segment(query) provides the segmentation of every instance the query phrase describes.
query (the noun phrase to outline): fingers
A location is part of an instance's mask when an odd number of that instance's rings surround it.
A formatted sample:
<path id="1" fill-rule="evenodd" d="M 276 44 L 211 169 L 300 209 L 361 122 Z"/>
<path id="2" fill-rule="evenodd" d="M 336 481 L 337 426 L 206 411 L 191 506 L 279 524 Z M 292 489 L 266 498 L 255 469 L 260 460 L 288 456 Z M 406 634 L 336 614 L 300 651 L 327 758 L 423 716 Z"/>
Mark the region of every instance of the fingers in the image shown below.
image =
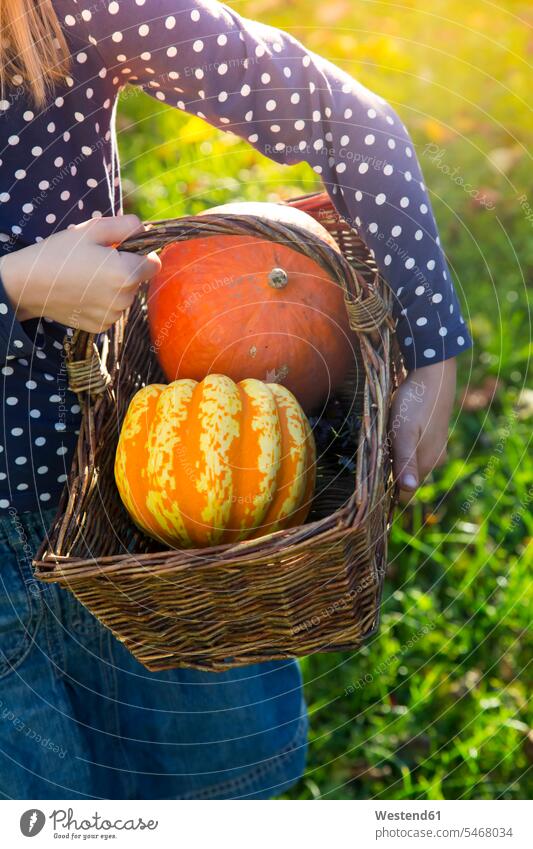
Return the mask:
<path id="1" fill-rule="evenodd" d="M 420 480 L 417 457 L 418 436 L 416 430 L 412 428 L 404 426 L 397 432 L 394 445 L 393 454 L 393 465 L 394 475 L 401 490 L 412 493 L 418 488 Z"/>
<path id="2" fill-rule="evenodd" d="M 89 285 L 86 290 L 87 299 L 79 325 L 81 329 L 94 333 L 105 331 L 120 318 L 123 312 L 131 306 L 141 283 L 150 279 L 159 271 L 161 264 L 158 256 L 153 252 L 146 256 L 133 254 L 107 247 L 93 247 L 93 254 L 96 258 L 95 270 Z M 95 292 L 100 295 L 95 298 Z"/>
<path id="3" fill-rule="evenodd" d="M 104 246 L 109 246 L 118 245 L 126 239 L 143 231 L 143 224 L 137 215 L 130 214 L 111 217 L 105 217 L 92 219 L 74 227 L 73 229 L 79 231 L 88 237 L 96 244 Z"/>
<path id="4" fill-rule="evenodd" d="M 426 440 L 422 440 L 418 445 L 416 452 L 416 471 L 415 473 L 409 459 L 403 461 L 404 475 L 413 474 L 417 479 L 417 485 L 413 487 L 409 485 L 408 481 L 402 480 L 402 473 L 397 477 L 400 489 L 399 501 L 404 505 L 408 503 L 418 488 L 425 480 L 430 475 L 432 471 L 445 465 L 448 459 L 447 444 L 445 437 L 442 441 L 436 436 L 433 444 L 429 446 Z M 398 467 L 401 467 L 402 460 L 398 459 Z"/>
<path id="5" fill-rule="evenodd" d="M 439 453 L 432 452 L 431 457 L 428 458 L 425 452 L 419 452 L 419 469 L 421 476 L 421 481 L 435 469 L 443 466 L 447 460 L 447 452 L 445 444 Z"/>
<path id="6" fill-rule="evenodd" d="M 112 250 L 109 257 L 110 263 L 107 269 L 109 276 L 109 284 L 106 290 L 106 295 L 100 303 L 98 313 L 91 316 L 86 316 L 87 326 L 82 328 L 91 332 L 100 332 L 106 330 L 119 319 L 123 312 L 130 307 L 136 295 L 139 285 L 143 282 L 152 278 L 162 265 L 157 254 L 153 253 L 143 256 Z"/>
<path id="7" fill-rule="evenodd" d="M 161 269 L 161 262 L 157 254 L 153 252 L 145 256 L 141 255 L 137 255 L 119 251 L 120 260 L 123 266 L 124 276 L 124 280 L 121 289 L 135 291 L 142 282 L 149 280 Z"/>
<path id="8" fill-rule="evenodd" d="M 100 333 L 107 330 L 119 320 L 125 310 L 113 309 L 108 309 L 105 314 L 95 315 L 86 314 L 80 317 L 78 320 L 71 324 L 71 326 L 90 333 Z"/>
<path id="9" fill-rule="evenodd" d="M 421 485 L 431 474 L 434 470 L 443 466 L 447 461 L 448 457 L 445 443 L 440 451 L 433 449 L 428 453 L 427 447 L 424 443 L 418 447 L 418 463 L 419 485 Z"/>
<path id="10" fill-rule="evenodd" d="M 448 366 L 448 360 L 411 372 L 397 390 L 393 398 L 391 413 L 391 434 L 394 477 L 398 485 L 400 502 L 406 504 L 432 470 L 443 465 L 447 458 L 448 429 L 455 389 L 455 364 Z"/>

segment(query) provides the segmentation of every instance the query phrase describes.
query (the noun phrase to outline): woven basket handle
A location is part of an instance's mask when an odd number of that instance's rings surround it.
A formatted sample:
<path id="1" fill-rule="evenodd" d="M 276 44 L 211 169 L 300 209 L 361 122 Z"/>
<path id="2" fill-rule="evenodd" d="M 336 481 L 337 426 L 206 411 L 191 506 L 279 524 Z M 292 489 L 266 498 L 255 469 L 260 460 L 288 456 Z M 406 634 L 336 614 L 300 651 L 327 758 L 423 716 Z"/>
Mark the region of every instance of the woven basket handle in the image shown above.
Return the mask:
<path id="1" fill-rule="evenodd" d="M 322 266 L 330 276 L 340 284 L 344 291 L 350 326 L 356 332 L 371 333 L 379 328 L 385 321 L 390 320 L 390 312 L 377 287 L 379 276 L 376 271 L 374 285 L 370 286 L 363 276 L 341 252 L 335 250 L 319 237 L 293 224 L 288 226 L 278 221 L 269 221 L 253 215 L 240 215 L 232 213 L 214 213 L 144 223 L 147 229 L 143 233 L 129 238 L 122 243 L 121 250 L 144 254 L 161 249 L 170 243 L 211 235 L 240 235 L 261 237 L 287 245 Z M 313 215 L 314 206 L 308 212 L 327 229 L 327 220 L 322 216 Z M 317 202 L 325 197 L 325 193 L 317 193 Z M 350 229 L 344 221 L 339 226 Z"/>
<path id="2" fill-rule="evenodd" d="M 357 333 L 374 334 L 383 323 L 391 320 L 389 309 L 376 285 L 371 286 L 341 252 L 335 250 L 322 239 L 295 225 L 288 226 L 278 221 L 269 221 L 253 215 L 220 214 L 216 213 L 150 222 L 145 222 L 146 231 L 127 239 L 119 246 L 120 250 L 144 255 L 161 249 L 170 243 L 210 235 L 240 235 L 261 237 L 287 245 L 311 259 L 324 268 L 328 274 L 343 287 L 350 328 Z M 110 385 L 111 379 L 107 365 L 110 337 L 115 332 L 113 327 L 107 334 L 102 334 L 103 344 L 101 353 L 97 347 L 94 334 L 79 330 L 65 341 L 67 371 L 70 388 L 82 398 L 86 392 L 93 396 L 103 393 Z M 114 327 L 124 328 L 124 315 Z M 317 204 L 324 197 L 324 193 L 317 193 Z M 320 217 L 321 223 L 325 226 L 325 221 Z M 379 278 L 376 271 L 375 284 Z"/>
<path id="3" fill-rule="evenodd" d="M 64 343 L 69 388 L 83 401 L 85 393 L 95 396 L 104 392 L 111 385 L 111 378 L 107 366 L 110 343 L 110 337 L 106 334 L 102 334 L 102 343 L 101 350 L 96 346 L 96 334 L 81 330 L 75 330 L 72 336 L 67 336 Z"/>

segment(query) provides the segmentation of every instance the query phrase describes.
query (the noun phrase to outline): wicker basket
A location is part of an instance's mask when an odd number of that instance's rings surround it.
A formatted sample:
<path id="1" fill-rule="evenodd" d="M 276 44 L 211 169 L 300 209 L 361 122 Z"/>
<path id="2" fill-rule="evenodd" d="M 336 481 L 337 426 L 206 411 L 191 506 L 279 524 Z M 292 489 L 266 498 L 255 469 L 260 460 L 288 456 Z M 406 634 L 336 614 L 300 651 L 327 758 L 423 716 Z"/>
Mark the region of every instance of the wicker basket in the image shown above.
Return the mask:
<path id="1" fill-rule="evenodd" d="M 66 343 L 70 386 L 80 397 L 83 413 L 77 449 L 56 517 L 36 556 L 33 567 L 39 580 L 59 583 L 70 590 L 150 671 L 179 667 L 219 670 L 265 660 L 302 656 L 310 653 L 355 648 L 377 630 L 385 569 L 388 531 L 396 496 L 386 444 L 387 422 L 392 392 L 404 376 L 391 315 L 392 294 L 377 273 L 370 254 L 356 232 L 340 219 L 326 192 L 296 198 L 289 203 L 313 215 L 337 239 L 342 255 L 309 233 L 247 215 L 203 215 L 152 223 L 145 233 L 122 244 L 121 249 L 144 253 L 176 240 L 221 233 L 255 235 L 287 243 L 317 261 L 344 286 L 350 323 L 360 342 L 353 374 L 339 393 L 348 416 L 356 416 L 359 426 L 355 473 L 335 472 L 319 464 L 317 493 L 309 519 L 300 527 L 273 533 L 256 540 L 198 550 L 161 550 L 161 545 L 146 537 L 131 521 L 123 507 L 114 482 L 113 465 L 120 426 L 132 395 L 144 384 L 163 380 L 151 349 L 146 320 L 146 292 L 141 290 L 129 312 L 107 333 L 97 348 L 93 335 L 78 331 Z"/>

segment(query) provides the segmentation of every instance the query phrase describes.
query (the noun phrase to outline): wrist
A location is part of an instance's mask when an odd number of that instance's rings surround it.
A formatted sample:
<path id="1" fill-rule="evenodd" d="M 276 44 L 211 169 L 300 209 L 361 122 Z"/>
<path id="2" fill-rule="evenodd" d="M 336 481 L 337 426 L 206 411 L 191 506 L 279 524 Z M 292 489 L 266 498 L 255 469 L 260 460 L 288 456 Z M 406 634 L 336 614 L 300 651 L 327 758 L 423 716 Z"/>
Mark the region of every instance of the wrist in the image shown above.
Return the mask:
<path id="1" fill-rule="evenodd" d="M 29 297 L 31 290 L 27 273 L 24 269 L 23 257 L 21 255 L 25 249 L 0 257 L 0 274 L 6 295 L 9 299 L 18 320 L 23 321 L 40 316 L 40 312 L 36 305 L 29 302 Z"/>

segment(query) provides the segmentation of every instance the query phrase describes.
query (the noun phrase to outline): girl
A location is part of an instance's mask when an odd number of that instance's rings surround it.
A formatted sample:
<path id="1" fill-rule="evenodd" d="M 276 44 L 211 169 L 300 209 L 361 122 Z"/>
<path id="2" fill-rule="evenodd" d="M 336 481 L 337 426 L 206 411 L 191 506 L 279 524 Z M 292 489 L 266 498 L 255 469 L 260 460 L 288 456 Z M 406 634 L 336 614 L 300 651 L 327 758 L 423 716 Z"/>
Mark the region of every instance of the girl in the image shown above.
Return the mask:
<path id="1" fill-rule="evenodd" d="M 398 419 L 394 448 L 395 472 L 404 493 L 412 493 L 427 473 L 443 460 L 455 385 L 455 356 L 470 345 L 412 143 L 400 119 L 386 102 L 285 32 L 242 17 L 215 0 L 0 0 L 0 331 L 4 408 L 0 471 L 0 537 L 3 589 L 0 599 L 0 673 L 2 681 L 0 740 L 0 793 L 12 798 L 270 798 L 292 785 L 304 771 L 307 723 L 297 663 L 269 662 L 217 675 L 180 670 L 150 675 L 68 592 L 32 580 L 31 557 L 52 517 L 74 451 L 80 411 L 66 384 L 61 352 L 67 327 L 97 332 L 108 328 L 130 304 L 140 282 L 153 276 L 160 264 L 156 256 L 136 257 L 111 247 L 142 228 L 137 216 L 121 216 L 121 193 L 114 120 L 117 97 L 127 83 L 139 86 L 159 100 L 236 134 L 281 165 L 306 161 L 320 176 L 339 213 L 363 235 L 396 296 L 397 330 L 409 375 L 394 401 L 398 411 L 416 386 L 417 403 Z"/>

